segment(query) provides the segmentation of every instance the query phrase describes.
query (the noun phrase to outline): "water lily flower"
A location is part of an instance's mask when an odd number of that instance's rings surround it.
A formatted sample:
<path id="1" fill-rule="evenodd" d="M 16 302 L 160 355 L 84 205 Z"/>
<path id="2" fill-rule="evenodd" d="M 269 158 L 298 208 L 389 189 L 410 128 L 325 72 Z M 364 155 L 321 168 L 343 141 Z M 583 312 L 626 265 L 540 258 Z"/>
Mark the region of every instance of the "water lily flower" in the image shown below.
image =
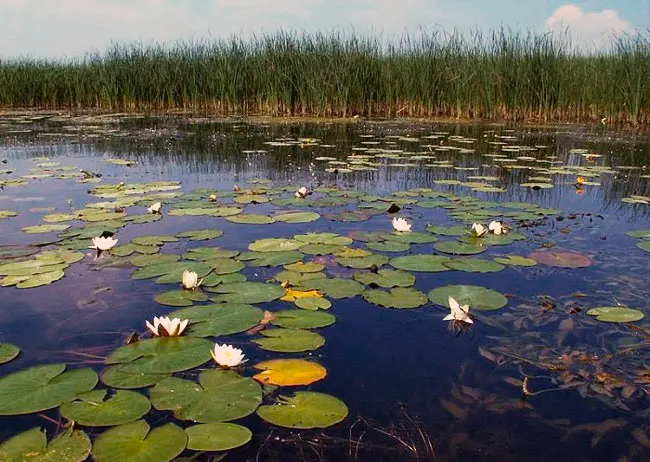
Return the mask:
<path id="1" fill-rule="evenodd" d="M 394 217 L 392 223 L 394 230 L 400 232 L 410 232 L 411 230 L 411 224 L 407 222 L 404 218 L 400 218 Z"/>
<path id="2" fill-rule="evenodd" d="M 295 197 L 298 198 L 304 198 L 308 195 L 308 191 L 306 187 L 302 186 L 295 194 Z"/>
<path id="3" fill-rule="evenodd" d="M 202 282 L 202 278 L 200 281 L 196 272 L 185 270 L 182 275 L 182 284 L 183 288 L 189 290 L 193 290 L 199 287 Z"/>
<path id="4" fill-rule="evenodd" d="M 581 176 L 577 176 L 575 184 L 577 185 L 581 185 L 585 183 L 585 178 Z"/>
<path id="5" fill-rule="evenodd" d="M 209 197 L 209 201 L 212 202 L 216 202 L 217 200 L 217 195 L 215 194 L 211 194 Z"/>
<path id="6" fill-rule="evenodd" d="M 236 183 L 233 188 L 233 191 L 236 192 L 240 191 L 240 188 Z"/>
<path id="7" fill-rule="evenodd" d="M 463 305 L 461 306 L 459 302 L 450 296 L 448 298 L 448 302 L 451 312 L 442 320 L 449 321 L 455 321 L 464 322 L 469 324 L 473 324 L 473 320 L 469 317 L 469 305 Z"/>
<path id="8" fill-rule="evenodd" d="M 495 220 L 495 221 L 490 222 L 488 226 L 489 231 L 496 235 L 507 234 L 507 228 L 502 224 L 504 223 Z"/>
<path id="9" fill-rule="evenodd" d="M 154 321 L 152 325 L 149 321 L 146 321 L 146 327 L 151 331 L 154 336 L 167 337 L 173 337 L 180 336 L 186 328 L 189 322 L 187 319 L 183 320 L 176 318 L 171 319 L 168 317 L 154 317 Z"/>
<path id="10" fill-rule="evenodd" d="M 228 368 L 236 367 L 246 361 L 244 358 L 245 357 L 241 349 L 236 348 L 231 345 L 222 344 L 224 345 L 215 344 L 214 350 L 211 350 L 211 354 L 215 362 L 221 366 L 221 367 Z"/>
<path id="11" fill-rule="evenodd" d="M 106 237 L 100 236 L 92 238 L 92 244 L 89 248 L 97 250 L 97 257 L 99 257 L 103 251 L 107 251 L 113 248 L 117 244 L 118 240 L 111 237 Z"/>
<path id="12" fill-rule="evenodd" d="M 153 204 L 147 209 L 149 213 L 155 214 L 159 214 L 162 207 L 162 206 L 161 202 L 156 202 Z"/>
<path id="13" fill-rule="evenodd" d="M 478 223 L 473 223 L 471 230 L 472 234 L 477 237 L 481 237 L 485 235 L 488 231 L 488 228 L 484 227 L 482 224 Z"/>

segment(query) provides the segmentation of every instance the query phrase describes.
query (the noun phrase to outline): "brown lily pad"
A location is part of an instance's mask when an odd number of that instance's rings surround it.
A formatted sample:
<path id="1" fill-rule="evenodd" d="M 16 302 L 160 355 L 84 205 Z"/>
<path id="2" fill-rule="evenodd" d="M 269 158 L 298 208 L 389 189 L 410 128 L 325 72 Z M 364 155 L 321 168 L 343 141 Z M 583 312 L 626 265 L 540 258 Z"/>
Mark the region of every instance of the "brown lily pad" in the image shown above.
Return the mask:
<path id="1" fill-rule="evenodd" d="M 528 258 L 535 260 L 537 263 L 549 266 L 563 268 L 584 268 L 590 266 L 593 262 L 591 258 L 588 255 L 573 251 L 569 251 L 551 250 L 553 251 L 540 250 L 529 253 Z"/>

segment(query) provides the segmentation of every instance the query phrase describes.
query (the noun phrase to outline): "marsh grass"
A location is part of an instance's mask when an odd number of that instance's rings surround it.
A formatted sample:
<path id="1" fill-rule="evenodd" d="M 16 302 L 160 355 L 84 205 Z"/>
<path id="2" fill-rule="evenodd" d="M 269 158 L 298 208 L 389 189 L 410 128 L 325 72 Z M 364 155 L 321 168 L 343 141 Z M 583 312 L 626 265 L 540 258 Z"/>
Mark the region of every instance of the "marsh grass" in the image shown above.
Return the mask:
<path id="1" fill-rule="evenodd" d="M 362 35 L 351 33 L 300 33 L 283 31 L 246 40 L 237 37 L 209 42 L 179 42 L 174 45 L 113 44 L 104 54 L 91 54 L 73 61 L 49 61 L 26 58 L 0 61 L 0 107 L 113 111 L 155 111 L 186 110 L 225 114 L 330 117 L 437 117 L 576 122 L 597 121 L 606 116 L 610 122 L 650 123 L 650 32 L 642 32 L 616 37 L 608 50 L 576 53 L 567 35 L 540 34 L 502 29 L 487 33 L 477 32 L 466 34 L 439 31 L 407 33 L 390 42 L 380 35 Z"/>

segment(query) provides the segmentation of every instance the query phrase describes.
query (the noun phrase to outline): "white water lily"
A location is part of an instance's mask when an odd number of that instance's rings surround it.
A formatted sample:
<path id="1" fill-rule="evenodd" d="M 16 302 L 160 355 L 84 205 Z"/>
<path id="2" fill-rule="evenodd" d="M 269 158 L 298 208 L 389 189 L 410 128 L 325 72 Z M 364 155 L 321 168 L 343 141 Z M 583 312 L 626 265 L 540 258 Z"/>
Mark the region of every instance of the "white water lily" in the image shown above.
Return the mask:
<path id="1" fill-rule="evenodd" d="M 498 235 L 504 234 L 508 233 L 506 228 L 501 222 L 497 221 L 493 221 L 489 223 L 488 228 L 493 234 Z"/>
<path id="2" fill-rule="evenodd" d="M 449 321 L 456 321 L 468 323 L 473 325 L 473 321 L 469 315 L 469 305 L 463 305 L 461 306 L 459 302 L 450 296 L 448 298 L 448 302 L 451 312 L 442 320 Z"/>
<path id="3" fill-rule="evenodd" d="M 168 317 L 154 317 L 154 321 L 152 325 L 149 321 L 146 321 L 146 327 L 151 331 L 154 336 L 171 337 L 180 336 L 187 326 L 189 322 L 187 319 L 183 320 L 176 318 L 171 319 Z"/>
<path id="4" fill-rule="evenodd" d="M 200 281 L 196 272 L 185 270 L 182 276 L 182 285 L 184 289 L 191 290 L 198 288 L 202 282 L 202 278 Z"/>
<path id="5" fill-rule="evenodd" d="M 212 202 L 216 202 L 217 200 L 217 195 L 215 194 L 211 194 L 209 197 L 209 201 Z"/>
<path id="6" fill-rule="evenodd" d="M 295 193 L 295 197 L 298 198 L 306 198 L 307 194 L 308 196 L 308 192 L 307 188 L 303 186 Z"/>
<path id="7" fill-rule="evenodd" d="M 400 218 L 394 217 L 392 223 L 394 230 L 400 232 L 410 232 L 411 230 L 411 224 L 407 222 L 404 218 Z"/>
<path id="8" fill-rule="evenodd" d="M 242 350 L 229 345 L 224 344 L 222 345 L 216 344 L 213 350 L 211 350 L 211 354 L 215 362 L 221 366 L 229 368 L 238 366 L 239 365 L 246 361 Z"/>
<path id="9" fill-rule="evenodd" d="M 147 209 L 149 213 L 156 214 L 160 213 L 162 206 L 161 202 L 156 202 L 153 204 Z"/>
<path id="10" fill-rule="evenodd" d="M 489 231 L 486 227 L 479 223 L 473 223 L 471 230 L 471 232 L 474 236 L 479 237 L 483 236 Z"/>
<path id="11" fill-rule="evenodd" d="M 97 251 L 98 256 L 102 251 L 107 251 L 113 248 L 117 244 L 118 240 L 111 237 L 105 237 L 99 236 L 101 237 L 96 237 L 92 238 L 92 244 L 89 248 L 98 250 Z"/>

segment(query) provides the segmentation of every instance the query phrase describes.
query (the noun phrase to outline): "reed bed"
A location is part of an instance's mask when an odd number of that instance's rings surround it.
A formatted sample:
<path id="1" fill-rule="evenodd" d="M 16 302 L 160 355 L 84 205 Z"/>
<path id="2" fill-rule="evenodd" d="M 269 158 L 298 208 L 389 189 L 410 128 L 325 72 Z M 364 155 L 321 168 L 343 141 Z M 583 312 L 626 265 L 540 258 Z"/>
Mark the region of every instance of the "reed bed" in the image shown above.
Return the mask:
<path id="1" fill-rule="evenodd" d="M 390 41 L 381 36 L 338 32 L 326 33 L 302 33 L 282 31 L 245 40 L 238 37 L 207 42 L 181 42 L 171 45 L 115 44 L 103 53 L 67 61 L 23 59 L 0 60 L 0 108 L 20 108 L 113 111 L 157 111 L 184 110 L 223 114 L 329 117 L 436 117 L 575 122 L 597 121 L 606 116 L 611 122 L 650 123 L 650 31 L 616 37 L 610 49 L 585 53 L 576 52 L 567 35 L 561 36 L 499 29 L 488 33 L 476 32 L 465 34 L 440 31 L 409 33 Z"/>

